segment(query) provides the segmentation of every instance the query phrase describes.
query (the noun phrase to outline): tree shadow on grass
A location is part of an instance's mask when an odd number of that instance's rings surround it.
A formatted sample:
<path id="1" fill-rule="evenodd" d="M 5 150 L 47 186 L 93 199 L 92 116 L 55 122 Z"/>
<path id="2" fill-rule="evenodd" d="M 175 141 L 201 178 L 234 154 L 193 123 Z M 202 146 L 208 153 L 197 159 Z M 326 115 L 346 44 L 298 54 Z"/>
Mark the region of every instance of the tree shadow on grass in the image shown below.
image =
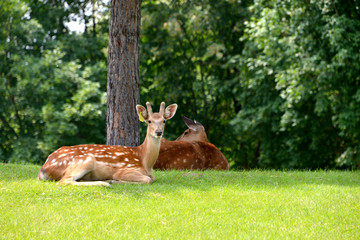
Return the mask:
<path id="1" fill-rule="evenodd" d="M 174 181 L 186 183 L 199 183 L 210 186 L 225 186 L 229 185 L 248 186 L 276 186 L 276 187 L 302 184 L 317 185 L 328 185 L 351 186 L 360 187 L 360 171 L 295 171 L 257 170 L 251 171 L 156 171 L 155 176 L 159 175 L 158 179 L 162 184 L 166 184 L 166 180 L 168 182 L 174 183 Z"/>
<path id="2" fill-rule="evenodd" d="M 116 192 L 122 195 L 124 190 L 127 195 L 138 196 L 146 196 L 146 193 L 165 193 L 178 192 L 192 190 L 204 192 L 210 191 L 216 188 L 226 191 L 226 189 L 237 190 L 241 191 L 250 190 L 259 191 L 275 189 L 293 188 L 297 189 L 302 187 L 307 188 L 314 185 L 335 186 L 354 187 L 360 189 L 360 171 L 263 171 L 256 170 L 252 171 L 231 171 L 227 172 L 223 171 L 155 171 L 154 175 L 158 179 L 151 185 L 143 185 L 131 186 L 127 185 L 113 186 L 108 190 L 111 192 Z"/>
<path id="3" fill-rule="evenodd" d="M 248 189 L 257 190 L 277 188 L 288 188 L 301 186 L 320 185 L 339 186 L 343 186 L 360 188 L 360 171 L 286 171 L 264 170 L 253 170 L 251 171 L 155 171 L 154 173 L 156 180 L 153 184 L 149 185 L 135 184 L 115 184 L 105 190 L 107 191 L 121 194 L 125 192 L 128 194 L 141 195 L 145 192 L 169 192 L 185 190 L 209 191 L 214 188 L 233 188 L 241 190 Z M 0 181 L 12 181 L 35 180 L 39 171 L 42 166 L 32 165 L 4 164 L 0 164 Z"/>

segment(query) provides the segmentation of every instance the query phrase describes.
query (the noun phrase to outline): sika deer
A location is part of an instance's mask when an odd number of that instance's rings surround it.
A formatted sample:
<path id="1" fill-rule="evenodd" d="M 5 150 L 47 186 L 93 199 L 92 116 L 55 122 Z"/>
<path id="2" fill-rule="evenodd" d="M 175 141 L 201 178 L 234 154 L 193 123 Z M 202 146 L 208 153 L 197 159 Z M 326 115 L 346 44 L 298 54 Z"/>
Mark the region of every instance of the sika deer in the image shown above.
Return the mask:
<path id="1" fill-rule="evenodd" d="M 49 155 L 38 176 L 38 180 L 60 180 L 57 184 L 82 185 L 96 185 L 109 186 L 109 183 L 115 182 L 119 183 L 123 182 L 144 183 L 152 183 L 155 178 L 152 175 L 153 166 L 158 156 L 162 137 L 166 121 L 173 117 L 177 109 L 177 104 L 172 104 L 165 109 L 165 102 L 160 103 L 160 113 L 153 113 L 149 102 L 147 102 L 147 111 L 142 105 L 137 105 L 136 108 L 140 121 L 145 121 L 147 124 L 147 132 L 145 140 L 140 146 L 136 147 L 101 145 L 88 145 L 66 146 L 62 147 Z"/>
<path id="2" fill-rule="evenodd" d="M 183 117 L 184 120 L 189 129 L 188 129 L 175 141 L 169 141 L 163 138 L 161 144 L 159 156 L 154 166 L 154 169 L 168 170 L 173 169 L 183 170 L 188 169 L 196 169 L 201 170 L 206 169 L 225 170 L 229 169 L 228 161 L 218 148 L 209 142 L 204 128 L 200 123 L 187 118 Z"/>

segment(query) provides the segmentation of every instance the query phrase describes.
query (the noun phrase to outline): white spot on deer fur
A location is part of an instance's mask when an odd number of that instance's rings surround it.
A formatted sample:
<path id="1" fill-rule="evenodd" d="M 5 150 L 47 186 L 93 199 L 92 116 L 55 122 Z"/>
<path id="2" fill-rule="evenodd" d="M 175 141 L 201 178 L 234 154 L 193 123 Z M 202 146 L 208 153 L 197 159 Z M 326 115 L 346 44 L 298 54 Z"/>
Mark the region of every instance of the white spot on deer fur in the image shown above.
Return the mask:
<path id="1" fill-rule="evenodd" d="M 189 156 L 188 152 L 186 155 L 187 156 Z"/>
<path id="2" fill-rule="evenodd" d="M 124 161 L 128 162 L 130 160 L 127 158 L 125 158 Z"/>
<path id="3" fill-rule="evenodd" d="M 87 150 L 88 148 L 89 147 L 84 147 L 84 150 Z"/>
<path id="4" fill-rule="evenodd" d="M 185 164 L 187 160 L 185 159 L 183 161 Z"/>
<path id="5" fill-rule="evenodd" d="M 61 166 L 62 164 L 62 162 L 59 162 L 58 165 Z"/>
<path id="6" fill-rule="evenodd" d="M 68 155 L 66 154 L 62 154 L 58 156 L 60 158 Z"/>
<path id="7" fill-rule="evenodd" d="M 126 164 L 122 162 L 120 163 L 112 163 L 98 162 L 99 163 L 104 164 L 108 166 L 116 167 L 120 167 Z"/>
<path id="8" fill-rule="evenodd" d="M 138 161 L 140 160 L 136 158 L 133 160 Z"/>
<path id="9" fill-rule="evenodd" d="M 82 148 L 84 147 L 79 147 L 80 150 L 84 149 Z"/>
<path id="10" fill-rule="evenodd" d="M 115 155 L 120 156 L 126 154 L 122 152 L 115 152 L 114 151 Z"/>
<path id="11" fill-rule="evenodd" d="M 50 162 L 53 163 L 57 160 L 55 159 L 54 159 Z"/>
<path id="12" fill-rule="evenodd" d="M 111 158 L 115 159 L 118 157 L 114 156 Z"/>
<path id="13" fill-rule="evenodd" d="M 92 148 L 88 149 L 91 151 L 94 149 Z"/>
<path id="14" fill-rule="evenodd" d="M 127 167 L 131 167 L 135 165 L 133 164 L 128 164 Z"/>
<path id="15" fill-rule="evenodd" d="M 63 151 L 67 152 L 70 150 L 66 149 Z"/>

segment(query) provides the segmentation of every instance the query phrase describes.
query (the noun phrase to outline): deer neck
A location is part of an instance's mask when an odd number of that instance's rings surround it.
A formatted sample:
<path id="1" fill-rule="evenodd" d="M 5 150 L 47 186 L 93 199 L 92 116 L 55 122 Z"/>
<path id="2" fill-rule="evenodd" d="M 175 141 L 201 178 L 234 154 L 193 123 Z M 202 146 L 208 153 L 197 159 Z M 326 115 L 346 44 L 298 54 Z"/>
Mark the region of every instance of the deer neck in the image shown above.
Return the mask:
<path id="1" fill-rule="evenodd" d="M 142 145 L 141 146 L 141 157 L 143 166 L 145 167 L 147 171 L 151 174 L 153 166 L 155 163 L 158 157 L 160 149 L 161 141 L 161 136 L 160 138 L 156 138 L 149 135 L 147 135 Z"/>

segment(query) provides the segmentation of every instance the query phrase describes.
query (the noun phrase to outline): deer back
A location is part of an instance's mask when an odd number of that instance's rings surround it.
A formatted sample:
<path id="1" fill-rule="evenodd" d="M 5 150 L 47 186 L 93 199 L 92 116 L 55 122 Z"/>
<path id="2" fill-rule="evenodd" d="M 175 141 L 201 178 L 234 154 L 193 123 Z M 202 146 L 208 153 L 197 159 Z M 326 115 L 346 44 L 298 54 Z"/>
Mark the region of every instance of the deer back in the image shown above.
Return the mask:
<path id="1" fill-rule="evenodd" d="M 227 161 L 225 157 L 213 144 L 205 142 L 195 141 L 190 142 L 182 141 L 170 141 L 163 139 L 161 144 L 160 153 L 158 158 L 154 166 L 154 169 L 169 170 L 175 169 L 178 170 L 195 169 L 200 170 L 209 169 L 224 170 L 228 170 L 229 166 Z"/>

